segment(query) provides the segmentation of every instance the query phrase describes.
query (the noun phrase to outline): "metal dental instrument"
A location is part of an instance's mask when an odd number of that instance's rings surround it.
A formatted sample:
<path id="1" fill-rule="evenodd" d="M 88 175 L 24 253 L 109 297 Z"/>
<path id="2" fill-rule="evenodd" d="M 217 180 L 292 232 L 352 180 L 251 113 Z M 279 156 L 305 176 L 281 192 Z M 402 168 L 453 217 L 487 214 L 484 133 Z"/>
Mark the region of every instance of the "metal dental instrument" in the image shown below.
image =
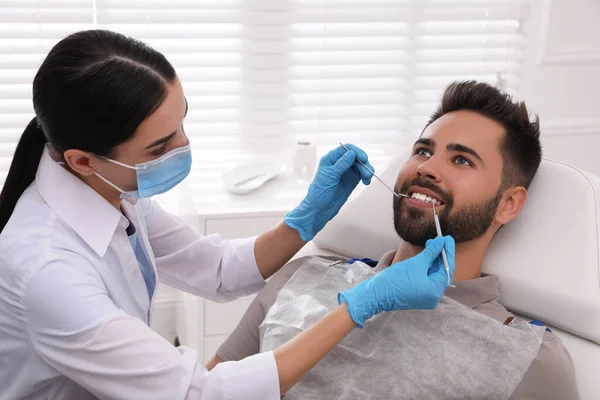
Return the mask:
<path id="1" fill-rule="evenodd" d="M 407 195 L 402 193 L 397 193 L 391 188 L 387 185 L 368 167 L 361 161 L 357 158 L 358 163 L 359 163 L 366 169 L 391 192 L 397 197 L 402 197 L 409 198 L 411 197 Z M 347 151 L 351 150 L 347 148 L 344 144 L 340 143 L 341 146 Z"/>
<path id="2" fill-rule="evenodd" d="M 448 284 L 451 288 L 456 286 L 450 284 L 450 277 L 449 266 L 446 253 L 444 248 L 442 248 L 442 252 L 441 252 L 444 266 L 447 276 L 448 280 Z M 435 224 L 437 233 L 438 236 L 442 236 L 442 233 L 440 224 L 438 216 L 435 209 L 435 205 L 433 204 L 432 204 L 434 219 Z"/>

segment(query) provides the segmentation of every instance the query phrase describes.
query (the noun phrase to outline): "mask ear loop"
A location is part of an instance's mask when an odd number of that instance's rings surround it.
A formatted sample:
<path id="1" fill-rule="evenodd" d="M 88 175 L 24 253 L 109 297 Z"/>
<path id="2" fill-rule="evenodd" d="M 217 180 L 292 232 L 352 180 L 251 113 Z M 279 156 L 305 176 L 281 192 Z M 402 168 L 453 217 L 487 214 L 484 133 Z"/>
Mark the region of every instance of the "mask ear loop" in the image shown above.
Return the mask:
<path id="1" fill-rule="evenodd" d="M 97 155 L 93 153 L 89 153 L 96 157 L 105 161 L 107 161 L 120 166 L 133 170 L 142 170 L 145 168 L 141 167 L 133 166 L 125 164 L 115 160 L 113 160 L 109 158 Z"/>
<path id="2" fill-rule="evenodd" d="M 122 189 L 97 172 L 94 172 L 94 175 L 101 179 L 102 181 L 121 193 L 121 195 L 123 195 L 127 192 Z M 111 162 L 118 165 L 129 169 L 135 170 L 139 169 L 126 164 L 124 164 L 119 162 L 93 153 L 89 153 L 93 156 L 106 161 Z"/>
<path id="3" fill-rule="evenodd" d="M 93 173 L 104 182 L 110 186 L 117 190 L 121 193 L 125 193 L 125 191 L 120 188 L 116 185 L 111 182 L 107 179 L 97 172 Z"/>
<path id="4" fill-rule="evenodd" d="M 99 173 L 98 172 L 94 172 L 94 174 L 104 182 L 122 194 L 125 194 L 126 192 L 111 182 L 106 178 Z M 105 158 L 106 157 L 99 156 L 93 153 L 89 153 L 96 157 L 102 159 L 106 161 L 109 161 L 121 166 L 135 170 L 139 169 L 116 161 Z M 62 166 L 65 167 L 67 163 L 63 160 L 64 161 L 56 161 L 57 164 Z M 55 151 L 57 155 L 56 151 L 53 147 L 51 150 Z"/>

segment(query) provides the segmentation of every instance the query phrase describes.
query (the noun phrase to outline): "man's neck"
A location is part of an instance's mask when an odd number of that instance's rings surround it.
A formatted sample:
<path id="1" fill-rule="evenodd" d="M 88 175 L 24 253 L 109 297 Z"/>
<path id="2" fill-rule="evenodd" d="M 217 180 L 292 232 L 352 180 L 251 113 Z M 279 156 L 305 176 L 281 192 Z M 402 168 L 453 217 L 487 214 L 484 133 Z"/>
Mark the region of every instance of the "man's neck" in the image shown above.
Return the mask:
<path id="1" fill-rule="evenodd" d="M 453 281 L 463 281 L 481 277 L 481 265 L 489 244 L 489 239 L 485 236 L 471 241 L 460 243 L 456 245 L 455 270 Z M 405 241 L 401 241 L 392 263 L 400 262 L 416 255 L 422 251 L 423 247 L 413 245 Z"/>

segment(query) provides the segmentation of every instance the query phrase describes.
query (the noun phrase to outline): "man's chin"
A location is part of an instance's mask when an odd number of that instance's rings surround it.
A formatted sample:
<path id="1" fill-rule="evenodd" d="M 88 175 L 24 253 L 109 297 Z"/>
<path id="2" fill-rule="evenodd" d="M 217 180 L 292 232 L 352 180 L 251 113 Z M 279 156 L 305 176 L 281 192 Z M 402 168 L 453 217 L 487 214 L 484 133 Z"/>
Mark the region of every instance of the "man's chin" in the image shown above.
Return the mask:
<path id="1" fill-rule="evenodd" d="M 429 215 L 423 211 L 425 210 L 412 207 L 405 207 L 399 206 L 394 211 L 394 225 L 397 233 L 403 241 L 415 246 L 424 247 L 427 241 L 437 236 L 435 225 L 432 215 Z"/>
<path id="2" fill-rule="evenodd" d="M 400 237 L 403 241 L 408 243 L 414 246 L 423 247 L 425 247 L 427 240 L 431 239 L 436 236 L 413 235 L 400 235 Z"/>
<path id="3" fill-rule="evenodd" d="M 395 224 L 395 230 L 402 240 L 416 246 L 424 247 L 427 241 L 437 236 L 434 223 L 425 223 L 422 221 L 417 221 L 410 219 L 404 219 Z"/>

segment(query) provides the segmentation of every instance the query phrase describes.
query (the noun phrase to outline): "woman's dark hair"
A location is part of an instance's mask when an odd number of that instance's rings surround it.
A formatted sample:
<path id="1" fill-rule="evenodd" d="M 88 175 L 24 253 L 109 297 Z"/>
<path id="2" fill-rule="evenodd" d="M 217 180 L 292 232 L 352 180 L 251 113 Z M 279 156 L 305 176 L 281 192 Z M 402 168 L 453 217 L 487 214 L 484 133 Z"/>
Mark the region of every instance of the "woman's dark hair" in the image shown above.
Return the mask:
<path id="1" fill-rule="evenodd" d="M 47 142 L 61 155 L 68 149 L 77 149 L 109 157 L 114 147 L 129 140 L 137 128 L 162 102 L 166 96 L 168 85 L 177 79 L 174 68 L 162 54 L 141 42 L 121 34 L 104 30 L 89 30 L 72 34 L 56 44 L 44 60 L 33 81 L 33 104 L 36 115 L 26 128 L 16 148 L 9 172 L 0 196 L 0 232 L 3 230 L 23 192 L 33 182 L 44 147 Z"/>
<path id="2" fill-rule="evenodd" d="M 514 186 L 521 186 L 527 189 L 535 176 L 542 159 L 542 148 L 540 142 L 539 117 L 531 118 L 524 102 L 514 102 L 510 95 L 502 92 L 497 88 L 486 83 L 472 81 L 453 82 L 446 88 L 440 105 L 431 116 L 426 126 L 428 126 L 443 115 L 454 111 L 465 110 L 471 111 L 494 120 L 503 126 L 505 130 L 505 134 L 500 144 L 500 152 L 503 158 L 503 165 L 502 190 Z"/>

